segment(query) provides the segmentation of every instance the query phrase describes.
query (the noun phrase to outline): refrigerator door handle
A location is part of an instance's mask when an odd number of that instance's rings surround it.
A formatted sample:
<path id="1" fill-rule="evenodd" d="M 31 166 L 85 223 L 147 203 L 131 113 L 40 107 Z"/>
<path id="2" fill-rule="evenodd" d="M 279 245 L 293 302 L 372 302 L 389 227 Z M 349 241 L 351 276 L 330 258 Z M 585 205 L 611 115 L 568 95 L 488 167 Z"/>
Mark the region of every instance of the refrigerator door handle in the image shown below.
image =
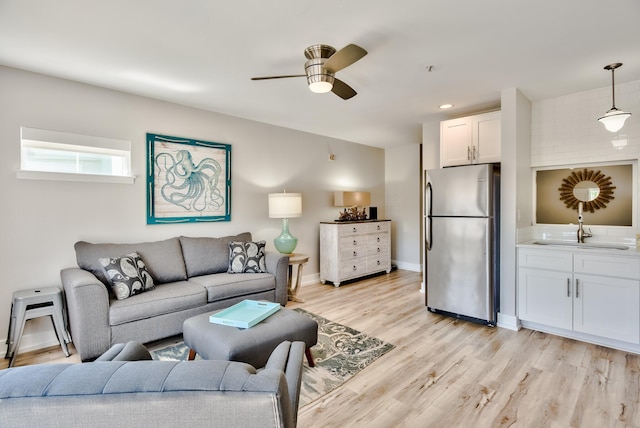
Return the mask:
<path id="1" fill-rule="evenodd" d="M 431 228 L 432 223 L 431 210 L 433 198 L 432 197 L 432 187 L 429 181 L 426 186 L 425 198 L 426 204 L 425 210 L 426 212 L 426 222 L 425 226 L 426 228 L 425 232 L 426 244 L 427 250 L 430 251 L 432 247 L 432 226 Z"/>

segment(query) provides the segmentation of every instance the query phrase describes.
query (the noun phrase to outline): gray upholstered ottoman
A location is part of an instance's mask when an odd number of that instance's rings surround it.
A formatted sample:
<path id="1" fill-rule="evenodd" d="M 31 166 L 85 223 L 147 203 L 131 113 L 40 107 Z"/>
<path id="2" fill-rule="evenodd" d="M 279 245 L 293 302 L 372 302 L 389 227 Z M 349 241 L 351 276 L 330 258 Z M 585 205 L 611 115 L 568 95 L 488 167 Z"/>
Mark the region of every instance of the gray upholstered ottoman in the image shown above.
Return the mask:
<path id="1" fill-rule="evenodd" d="M 189 360 L 193 360 L 198 353 L 204 360 L 221 360 L 245 362 L 256 368 L 264 367 L 272 351 L 283 341 L 303 341 L 306 346 L 305 352 L 309 364 L 312 368 L 314 364 L 310 348 L 317 343 L 318 331 L 318 324 L 309 317 L 291 310 L 282 308 L 275 313 L 252 327 L 245 329 L 217 324 L 209 323 L 209 316 L 215 312 L 198 315 L 185 320 L 183 326 L 183 335 L 185 344 L 190 348 Z"/>

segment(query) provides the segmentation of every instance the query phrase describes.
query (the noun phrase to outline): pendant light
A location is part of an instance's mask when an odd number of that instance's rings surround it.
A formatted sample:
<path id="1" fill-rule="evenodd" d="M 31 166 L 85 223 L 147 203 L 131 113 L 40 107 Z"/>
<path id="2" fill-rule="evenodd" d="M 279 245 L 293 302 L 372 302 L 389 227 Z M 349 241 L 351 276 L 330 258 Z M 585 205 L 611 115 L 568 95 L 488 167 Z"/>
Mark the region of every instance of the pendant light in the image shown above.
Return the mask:
<path id="1" fill-rule="evenodd" d="M 626 119 L 631 116 L 631 114 L 618 109 L 615 106 L 615 95 L 614 72 L 615 69 L 623 65 L 622 63 L 613 63 L 604 67 L 605 70 L 611 70 L 612 80 L 612 108 L 603 116 L 598 119 L 605 127 L 609 132 L 617 132 L 622 128 Z"/>

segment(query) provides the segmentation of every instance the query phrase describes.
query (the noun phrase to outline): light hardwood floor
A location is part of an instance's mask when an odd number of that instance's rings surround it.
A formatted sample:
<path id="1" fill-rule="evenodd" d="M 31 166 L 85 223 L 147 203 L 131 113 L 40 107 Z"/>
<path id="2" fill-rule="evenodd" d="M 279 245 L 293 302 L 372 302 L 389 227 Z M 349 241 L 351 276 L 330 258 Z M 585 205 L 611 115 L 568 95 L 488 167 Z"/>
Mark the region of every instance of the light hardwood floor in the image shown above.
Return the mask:
<path id="1" fill-rule="evenodd" d="M 490 328 L 429 313 L 424 304 L 424 294 L 419 293 L 421 277 L 418 272 L 396 271 L 343 285 L 337 289 L 329 284 L 304 284 L 298 294 L 306 303 L 288 303 L 287 308 L 301 307 L 394 344 L 396 348 L 380 358 L 342 386 L 299 410 L 298 427 L 595 427 L 640 427 L 639 399 L 640 389 L 640 369 L 637 355 L 524 329 L 518 332 L 497 328 Z M 77 362 L 77 357 L 64 358 L 60 348 L 53 347 L 42 351 L 22 354 L 18 358 L 16 365 L 55 362 Z"/>

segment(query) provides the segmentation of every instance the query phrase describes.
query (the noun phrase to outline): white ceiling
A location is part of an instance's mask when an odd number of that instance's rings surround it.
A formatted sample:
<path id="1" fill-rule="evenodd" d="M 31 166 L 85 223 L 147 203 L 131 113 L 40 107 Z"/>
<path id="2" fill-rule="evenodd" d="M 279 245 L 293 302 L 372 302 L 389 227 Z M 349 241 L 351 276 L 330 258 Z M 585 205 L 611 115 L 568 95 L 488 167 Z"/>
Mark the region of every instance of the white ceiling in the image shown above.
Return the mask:
<path id="1" fill-rule="evenodd" d="M 625 65 L 616 71 L 616 84 L 640 79 L 640 0 L 631 0 L 153 0 L 0 0 L 0 64 L 83 82 L 240 117 L 378 147 L 421 142 L 421 123 L 444 117 L 438 106 L 446 101 L 456 106 L 445 114 L 451 117 L 498 106 L 502 88 L 519 88 L 531 101 L 609 86 L 611 75 L 602 68 L 609 63 L 621 62 Z M 304 47 L 322 42 L 339 49 L 352 42 L 368 50 L 369 55 L 336 75 L 359 93 L 347 102 L 331 93 L 317 95 L 309 91 L 304 78 L 251 81 L 252 76 L 304 74 Z M 603 113 L 611 107 L 609 101 L 602 106 Z"/>

